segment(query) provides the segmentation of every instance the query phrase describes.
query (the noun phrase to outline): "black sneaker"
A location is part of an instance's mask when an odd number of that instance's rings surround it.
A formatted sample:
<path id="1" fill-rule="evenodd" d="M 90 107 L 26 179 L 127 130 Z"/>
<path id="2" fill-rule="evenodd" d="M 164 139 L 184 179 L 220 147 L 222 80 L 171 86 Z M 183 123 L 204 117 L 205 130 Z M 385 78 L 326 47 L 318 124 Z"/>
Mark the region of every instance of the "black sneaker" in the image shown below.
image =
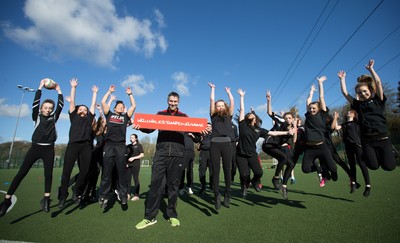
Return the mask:
<path id="1" fill-rule="evenodd" d="M 227 208 L 229 208 L 230 202 L 230 197 L 229 196 L 225 196 L 224 199 L 223 205 Z"/>
<path id="2" fill-rule="evenodd" d="M 354 193 L 358 188 L 360 188 L 361 185 L 357 182 L 353 183 L 351 183 L 350 188 L 350 193 Z"/>
<path id="3" fill-rule="evenodd" d="M 287 188 L 282 185 L 283 186 L 280 186 L 279 190 L 284 199 L 286 199 L 287 201 L 288 197 L 287 192 Z"/>
<path id="4" fill-rule="evenodd" d="M 371 191 L 371 187 L 365 187 L 365 190 L 363 194 L 364 197 L 368 197 L 369 196 Z"/>
<path id="5" fill-rule="evenodd" d="M 260 187 L 258 182 L 252 181 L 251 183 L 256 192 L 261 192 L 261 187 Z"/>
<path id="6" fill-rule="evenodd" d="M 102 197 L 99 201 L 101 208 L 104 209 L 106 208 L 108 203 L 108 199 L 103 198 Z"/>
<path id="7" fill-rule="evenodd" d="M 338 176 L 337 172 L 331 172 L 331 177 L 333 181 L 337 181 L 338 180 Z"/>
<path id="8" fill-rule="evenodd" d="M 65 197 L 66 198 L 62 198 L 59 200 L 58 207 L 59 209 L 63 209 L 65 207 L 66 201 L 67 198 Z"/>
<path id="9" fill-rule="evenodd" d="M 279 189 L 281 185 L 279 182 L 279 178 L 273 177 L 272 179 L 272 183 L 275 189 Z"/>
<path id="10" fill-rule="evenodd" d="M 126 196 L 124 197 L 125 196 L 121 197 L 121 203 L 122 205 L 126 205 L 127 203 L 127 197 Z"/>
<path id="11" fill-rule="evenodd" d="M 206 190 L 206 186 L 204 185 L 202 185 L 200 190 L 199 193 L 199 194 L 203 194 Z"/>
<path id="12" fill-rule="evenodd" d="M 42 210 L 45 212 L 49 212 L 50 210 L 50 201 L 51 201 L 49 197 L 44 197 L 40 202 Z"/>
<path id="13" fill-rule="evenodd" d="M 8 208 L 11 206 L 12 202 L 11 203 L 11 198 L 9 199 L 4 199 L 4 200 L 0 205 L 0 217 L 4 216 L 7 212 Z"/>
<path id="14" fill-rule="evenodd" d="M 221 196 L 219 193 L 218 196 L 215 197 L 215 209 L 218 210 L 221 208 Z"/>
<path id="15" fill-rule="evenodd" d="M 245 198 L 247 194 L 247 189 L 244 185 L 241 189 L 241 194 L 243 198 Z"/>

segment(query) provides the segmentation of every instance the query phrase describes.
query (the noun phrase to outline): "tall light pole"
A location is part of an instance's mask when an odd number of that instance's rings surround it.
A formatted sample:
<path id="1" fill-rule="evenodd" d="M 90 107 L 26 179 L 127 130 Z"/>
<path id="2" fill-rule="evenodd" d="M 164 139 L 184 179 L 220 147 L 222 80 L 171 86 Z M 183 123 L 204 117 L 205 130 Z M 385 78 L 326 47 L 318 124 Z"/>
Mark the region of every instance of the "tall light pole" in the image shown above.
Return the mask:
<path id="1" fill-rule="evenodd" d="M 8 158 L 4 167 L 8 169 L 11 161 L 12 152 L 15 139 L 18 126 L 19 122 L 20 115 L 22 106 L 22 104 L 25 93 L 30 92 L 35 92 L 35 90 L 31 88 L 27 87 L 23 87 L 22 85 L 17 85 L 17 88 L 22 91 L 22 95 L 20 103 L 19 110 L 17 118 L 16 126 L 14 132 L 13 138 L 11 144 Z"/>

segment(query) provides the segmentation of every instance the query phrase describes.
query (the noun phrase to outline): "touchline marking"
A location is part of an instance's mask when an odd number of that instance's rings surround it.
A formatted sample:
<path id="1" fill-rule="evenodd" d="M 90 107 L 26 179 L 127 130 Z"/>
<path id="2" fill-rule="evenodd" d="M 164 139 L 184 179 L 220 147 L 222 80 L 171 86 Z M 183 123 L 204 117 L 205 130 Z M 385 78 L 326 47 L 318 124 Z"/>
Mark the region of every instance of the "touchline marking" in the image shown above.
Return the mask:
<path id="1" fill-rule="evenodd" d="M 7 213 L 13 208 L 17 201 L 17 197 L 14 195 L 11 196 L 11 201 L 12 203 L 10 207 L 8 209 L 6 213 Z M 8 192 L 1 190 L 0 189 L 0 193 L 2 193 L 6 194 Z"/>

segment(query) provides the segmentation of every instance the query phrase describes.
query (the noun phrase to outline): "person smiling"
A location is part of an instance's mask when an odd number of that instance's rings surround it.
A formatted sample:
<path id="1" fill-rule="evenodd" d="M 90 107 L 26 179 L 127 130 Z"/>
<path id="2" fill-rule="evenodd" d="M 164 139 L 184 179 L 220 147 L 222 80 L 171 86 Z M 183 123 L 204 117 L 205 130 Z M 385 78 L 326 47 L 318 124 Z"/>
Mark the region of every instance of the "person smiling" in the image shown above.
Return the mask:
<path id="1" fill-rule="evenodd" d="M 384 94 L 381 80 L 374 68 L 375 61 L 371 59 L 365 68 L 370 72 L 370 75 L 363 75 L 357 78 L 357 83 L 355 87 L 355 91 L 357 95 L 356 99 L 351 96 L 347 91 L 346 82 L 345 78 L 347 74 L 343 71 L 339 71 L 338 76 L 340 80 L 341 87 L 341 91 L 344 96 L 351 105 L 353 109 L 357 112 L 360 129 L 361 144 L 364 157 L 366 160 L 367 167 L 372 170 L 375 170 L 382 166 L 382 170 L 391 171 L 395 169 L 396 163 L 394 155 L 392 151 L 392 145 L 388 134 L 388 130 L 384 113 L 387 99 Z M 371 190 L 371 186 L 367 185 L 364 192 L 364 196 L 368 196 Z"/>
<path id="2" fill-rule="evenodd" d="M 54 148 L 54 144 L 57 138 L 56 127 L 55 125 L 59 118 L 64 104 L 64 100 L 60 86 L 56 84 L 55 89 L 58 93 L 58 102 L 56 108 L 54 100 L 48 99 L 44 100 L 40 107 L 40 100 L 45 83 L 44 78 L 40 83 L 40 84 L 34 98 L 32 109 L 32 118 L 35 124 L 32 139 L 32 145 L 28 151 L 20 168 L 17 174 L 14 178 L 9 188 L 4 200 L 0 205 L 0 217 L 4 216 L 11 205 L 11 197 L 14 193 L 33 165 L 38 159 L 43 159 L 45 183 L 44 197 L 40 202 L 43 211 L 48 212 L 50 211 L 50 195 L 52 182 L 53 166 L 55 153 Z"/>

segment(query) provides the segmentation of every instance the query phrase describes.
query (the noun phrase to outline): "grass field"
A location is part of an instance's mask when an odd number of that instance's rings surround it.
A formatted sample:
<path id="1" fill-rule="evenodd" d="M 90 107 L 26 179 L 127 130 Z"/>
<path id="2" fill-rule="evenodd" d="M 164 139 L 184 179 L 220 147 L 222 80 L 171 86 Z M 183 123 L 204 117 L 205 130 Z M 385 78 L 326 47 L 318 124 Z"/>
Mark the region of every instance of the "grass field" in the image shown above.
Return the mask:
<path id="1" fill-rule="evenodd" d="M 118 201 L 104 212 L 97 202 L 80 208 L 69 202 L 64 210 L 59 211 L 57 207 L 56 190 L 60 183 L 61 168 L 54 169 L 54 175 L 51 213 L 42 212 L 39 204 L 43 190 L 43 169 L 32 169 L 20 186 L 16 193 L 18 200 L 13 209 L 0 219 L 0 240 L 36 242 L 400 242 L 400 189 L 399 185 L 400 171 L 398 167 L 393 173 L 380 170 L 371 172 L 372 191 L 369 198 L 363 197 L 364 184 L 360 172 L 358 176 L 362 187 L 353 194 L 349 193 L 348 181 L 343 171 L 339 169 L 339 180 L 335 182 L 328 182 L 324 188 L 320 188 L 315 174 L 302 174 L 298 165 L 295 169 L 297 182 L 293 185 L 289 185 L 289 200 L 284 200 L 278 192 L 272 188 L 271 180 L 273 173 L 272 169 L 265 169 L 262 181 L 264 185 L 262 192 L 256 193 L 252 188 L 245 199 L 240 196 L 237 175 L 233 184 L 232 198 L 230 208 L 221 208 L 218 212 L 214 209 L 212 193 L 208 191 L 200 197 L 197 193 L 199 187 L 196 166 L 195 171 L 195 194 L 190 196 L 186 194 L 180 197 L 178 204 L 178 210 L 181 226 L 173 228 L 164 217 L 162 209 L 157 217 L 158 223 L 141 231 L 133 228 L 142 219 L 144 214 L 144 203 L 150 178 L 150 168 L 142 168 L 141 173 L 142 194 L 139 202 L 128 202 L 128 210 L 123 211 Z M 0 170 L 0 190 L 6 191 L 17 170 Z"/>

